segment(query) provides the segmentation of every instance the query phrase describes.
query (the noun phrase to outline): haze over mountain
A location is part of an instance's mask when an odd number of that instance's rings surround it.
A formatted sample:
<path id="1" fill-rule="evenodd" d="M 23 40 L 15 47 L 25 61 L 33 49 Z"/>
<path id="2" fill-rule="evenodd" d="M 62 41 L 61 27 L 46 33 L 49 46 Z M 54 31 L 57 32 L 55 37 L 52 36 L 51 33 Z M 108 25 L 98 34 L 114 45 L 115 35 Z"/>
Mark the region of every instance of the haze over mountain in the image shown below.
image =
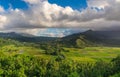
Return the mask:
<path id="1" fill-rule="evenodd" d="M 24 42 L 48 42 L 58 40 L 62 40 L 60 41 L 70 45 L 72 44 L 74 45 L 76 44 L 76 40 L 79 39 L 81 39 L 82 38 L 85 43 L 85 41 L 89 42 L 88 41 L 92 43 L 107 45 L 112 46 L 112 45 L 116 45 L 116 46 L 120 45 L 120 31 L 98 31 L 88 30 L 88 31 L 77 33 L 66 36 L 61 38 L 59 37 L 60 38 L 56 37 L 48 37 L 36 36 L 27 34 L 11 32 L 12 33 L 0 33 L 0 37 L 4 38 L 8 38 L 13 39 Z"/>
<path id="2" fill-rule="evenodd" d="M 0 37 L 3 38 L 8 39 L 12 39 L 17 40 L 23 42 L 44 42 L 51 41 L 56 39 L 58 38 L 50 37 L 41 37 L 43 36 L 39 37 L 41 36 L 36 36 L 24 33 L 19 33 L 12 32 L 8 33 L 0 33 Z"/>

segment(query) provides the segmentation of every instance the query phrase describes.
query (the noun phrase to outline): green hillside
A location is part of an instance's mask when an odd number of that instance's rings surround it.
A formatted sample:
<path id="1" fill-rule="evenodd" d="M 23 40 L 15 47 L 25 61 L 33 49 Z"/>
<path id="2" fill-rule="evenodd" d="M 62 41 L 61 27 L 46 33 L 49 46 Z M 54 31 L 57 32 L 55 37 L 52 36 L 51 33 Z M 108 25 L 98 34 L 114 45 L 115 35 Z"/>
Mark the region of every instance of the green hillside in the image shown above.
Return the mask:
<path id="1" fill-rule="evenodd" d="M 101 46 L 116 47 L 120 47 L 120 34 L 119 36 L 120 32 L 120 31 L 95 31 L 90 30 L 80 33 L 78 33 L 70 35 L 67 36 L 62 38 L 60 42 L 66 46 L 71 47 L 82 47 L 80 48 L 84 47 L 89 46 L 87 47 L 92 46 Z"/>

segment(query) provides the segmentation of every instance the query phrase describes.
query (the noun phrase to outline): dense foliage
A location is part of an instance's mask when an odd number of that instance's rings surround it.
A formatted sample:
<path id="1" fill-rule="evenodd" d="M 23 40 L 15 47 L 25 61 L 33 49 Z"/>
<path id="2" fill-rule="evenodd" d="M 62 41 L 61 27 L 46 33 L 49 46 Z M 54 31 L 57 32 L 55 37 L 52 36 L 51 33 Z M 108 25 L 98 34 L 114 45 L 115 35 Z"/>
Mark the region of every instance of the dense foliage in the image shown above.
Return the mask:
<path id="1" fill-rule="evenodd" d="M 11 56 L 5 54 L 1 52 L 0 55 L 0 77 L 109 77 L 113 75 L 119 74 L 120 72 L 120 56 L 119 56 L 111 61 L 112 62 L 97 61 L 99 62 L 78 62 L 70 60 L 63 60 L 58 62 L 53 59 L 54 60 L 49 60 L 42 58 L 38 56 L 31 56 L 18 54 Z"/>

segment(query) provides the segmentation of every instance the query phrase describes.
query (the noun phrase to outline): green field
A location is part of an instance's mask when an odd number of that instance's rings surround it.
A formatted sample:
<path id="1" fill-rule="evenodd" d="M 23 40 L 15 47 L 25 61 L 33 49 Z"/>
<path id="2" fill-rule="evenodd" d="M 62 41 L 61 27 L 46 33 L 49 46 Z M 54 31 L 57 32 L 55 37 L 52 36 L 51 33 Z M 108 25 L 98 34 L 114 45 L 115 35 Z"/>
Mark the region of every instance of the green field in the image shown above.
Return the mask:
<path id="1" fill-rule="evenodd" d="M 71 48 L 65 48 L 65 49 L 70 51 L 68 52 L 64 52 L 64 53 L 67 57 L 72 59 L 75 60 L 101 60 L 99 59 L 106 60 L 111 60 L 111 59 L 116 57 L 116 56 L 120 55 L 120 48 L 118 47 L 87 47 L 83 49 Z"/>
<path id="2" fill-rule="evenodd" d="M 114 58 L 119 55 L 120 55 L 120 48 L 118 47 L 87 47 L 83 49 L 77 48 L 65 48 L 63 49 L 70 51 L 68 52 L 62 52 L 62 55 L 63 53 L 66 57 L 66 59 L 76 60 L 83 61 L 92 61 L 103 60 L 108 61 Z M 10 52 L 10 48 L 12 52 L 15 51 L 15 53 L 20 54 L 24 54 L 36 56 L 40 56 L 46 58 L 55 58 L 56 56 L 47 55 L 45 54 L 45 50 L 39 48 L 31 47 L 17 47 L 13 46 L 9 45 L 11 46 L 5 46 L 0 49 L 3 51 L 9 51 L 10 54 L 13 54 Z M 6 50 L 7 49 L 9 50 Z"/>
<path id="3" fill-rule="evenodd" d="M 65 58 L 75 60 L 84 61 L 90 61 L 103 60 L 108 61 L 118 56 L 119 54 L 120 56 L 120 48 L 118 47 L 87 47 L 83 49 L 75 48 L 64 48 L 65 50 L 69 50 L 69 52 L 61 52 L 67 57 Z M 48 58 L 49 57 L 53 57 L 53 58 L 56 56 L 52 56 L 44 54 L 44 50 L 40 49 L 38 49 L 30 47 L 24 47 L 23 50 L 24 51 L 23 54 L 26 54 L 38 56 L 47 57 Z M 22 49 L 21 47 L 20 49 Z"/>

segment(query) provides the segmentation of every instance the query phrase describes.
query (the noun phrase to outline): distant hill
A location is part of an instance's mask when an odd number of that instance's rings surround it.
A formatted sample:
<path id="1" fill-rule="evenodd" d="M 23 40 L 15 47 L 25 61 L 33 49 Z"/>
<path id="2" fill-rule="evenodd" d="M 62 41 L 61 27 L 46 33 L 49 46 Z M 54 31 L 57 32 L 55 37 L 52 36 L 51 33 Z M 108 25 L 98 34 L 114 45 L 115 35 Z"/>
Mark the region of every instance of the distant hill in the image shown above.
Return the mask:
<path id="1" fill-rule="evenodd" d="M 20 33 L 11 32 L 9 33 L 0 33 L 0 37 L 3 38 L 7 39 L 11 39 L 23 42 L 43 42 L 52 41 L 57 39 L 57 37 L 53 38 L 55 37 L 43 37 L 31 35 L 30 34 Z"/>

